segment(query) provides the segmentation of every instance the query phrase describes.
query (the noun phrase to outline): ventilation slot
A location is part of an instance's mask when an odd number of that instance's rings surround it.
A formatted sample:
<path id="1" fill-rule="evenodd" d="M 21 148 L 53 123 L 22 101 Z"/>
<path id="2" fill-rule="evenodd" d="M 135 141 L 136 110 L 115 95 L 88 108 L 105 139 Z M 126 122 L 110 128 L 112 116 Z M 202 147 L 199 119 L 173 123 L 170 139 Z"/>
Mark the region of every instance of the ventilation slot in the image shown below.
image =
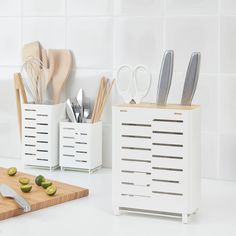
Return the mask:
<path id="1" fill-rule="evenodd" d="M 46 126 L 48 126 L 48 123 L 37 123 L 37 125 Z"/>
<path id="2" fill-rule="evenodd" d="M 151 163 L 151 160 L 146 160 L 134 159 L 122 158 L 121 160 L 125 161 L 138 162 Z"/>
<path id="3" fill-rule="evenodd" d="M 152 191 L 152 193 L 159 194 L 169 195 L 178 196 L 183 196 L 183 194 L 182 193 L 178 193 L 166 192 L 156 191 Z"/>
<path id="4" fill-rule="evenodd" d="M 37 152 L 44 152 L 42 153 L 48 152 L 48 150 L 44 150 L 38 149 Z"/>
<path id="5" fill-rule="evenodd" d="M 153 121 L 160 122 L 170 122 L 179 123 L 183 123 L 183 120 L 177 120 L 163 119 L 153 119 Z"/>
<path id="6" fill-rule="evenodd" d="M 149 124 L 142 124 L 128 123 L 122 123 L 122 126 L 133 126 L 146 127 L 151 127 L 151 125 Z"/>
<path id="7" fill-rule="evenodd" d="M 25 127 L 25 129 L 36 129 L 36 127 Z"/>
<path id="8" fill-rule="evenodd" d="M 172 180 L 168 180 L 156 179 L 152 179 L 152 181 L 157 182 L 171 183 L 179 184 L 178 183 L 180 182 L 178 181 Z"/>
<path id="9" fill-rule="evenodd" d="M 47 132 L 37 132 L 37 134 L 47 135 L 49 133 Z"/>
<path id="10" fill-rule="evenodd" d="M 36 138 L 36 136 L 33 136 L 25 135 L 25 138 Z"/>
<path id="11" fill-rule="evenodd" d="M 76 144 L 80 144 L 85 145 L 88 143 L 86 142 L 75 142 Z"/>
<path id="12" fill-rule="evenodd" d="M 25 120 L 29 120 L 34 121 L 37 119 L 33 118 L 25 118 Z"/>
<path id="13" fill-rule="evenodd" d="M 87 133 L 80 133 L 80 135 L 85 136 L 87 136 Z M 76 134 L 78 134 L 77 132 Z"/>
<path id="14" fill-rule="evenodd" d="M 49 142 L 47 141 L 37 141 L 37 143 L 44 143 L 44 144 Z"/>
<path id="15" fill-rule="evenodd" d="M 75 155 L 63 154 L 63 156 L 68 157 L 75 157 Z"/>
<path id="16" fill-rule="evenodd" d="M 140 195 L 134 194 L 136 195 L 132 194 L 128 194 L 122 193 L 121 196 L 134 197 L 148 198 L 150 198 L 150 196 L 144 195 Z"/>
<path id="17" fill-rule="evenodd" d="M 74 160 L 77 162 L 87 163 L 87 161 L 85 160 Z"/>
<path id="18" fill-rule="evenodd" d="M 38 117 L 48 117 L 48 115 L 46 114 L 37 114 Z"/>
<path id="19" fill-rule="evenodd" d="M 48 159 L 41 158 L 37 158 L 37 160 L 42 161 L 48 161 Z"/>
<path id="20" fill-rule="evenodd" d="M 149 136 L 143 136 L 129 135 L 121 135 L 121 137 L 129 138 L 133 138 L 144 139 L 151 139 L 151 137 Z"/>
<path id="21" fill-rule="evenodd" d="M 76 153 L 87 154 L 87 152 L 85 151 L 76 151 Z"/>
<path id="22" fill-rule="evenodd" d="M 151 173 L 149 172 L 135 171 L 123 170 L 120 171 L 123 173 L 130 173 L 131 174 L 140 173 L 148 175 L 151 175 Z"/>
<path id="23" fill-rule="evenodd" d="M 179 144 L 174 144 L 160 143 L 152 143 L 152 145 L 162 146 L 175 147 L 183 147 L 183 145 Z"/>
<path id="24" fill-rule="evenodd" d="M 74 139 L 74 137 L 64 136 L 62 137 L 65 139 Z"/>
<path id="25" fill-rule="evenodd" d="M 75 128 L 69 127 L 65 127 L 62 129 L 67 130 L 75 130 Z"/>
<path id="26" fill-rule="evenodd" d="M 164 134 L 177 135 L 183 135 L 183 132 L 176 132 L 162 131 L 153 131 L 153 133 L 160 134 Z"/>
<path id="27" fill-rule="evenodd" d="M 74 146 L 68 145 L 63 145 L 63 147 L 68 148 L 76 148 Z"/>
<path id="28" fill-rule="evenodd" d="M 183 170 L 183 169 L 169 168 L 156 167 L 152 167 L 152 169 L 156 170 L 160 170 L 171 171 L 177 171 L 182 172 Z"/>
<path id="29" fill-rule="evenodd" d="M 25 111 L 33 112 L 37 112 L 36 111 L 35 109 L 25 109 Z"/>
<path id="30" fill-rule="evenodd" d="M 36 154 L 32 153 L 25 153 L 26 156 L 36 156 Z"/>
<path id="31" fill-rule="evenodd" d="M 25 146 L 30 147 L 36 147 L 36 145 L 30 144 L 25 144 Z"/>
<path id="32" fill-rule="evenodd" d="M 160 158 L 173 159 L 183 159 L 183 157 L 176 156 L 172 156 L 158 155 L 152 155 L 152 157 L 156 158 Z"/>
<path id="33" fill-rule="evenodd" d="M 140 150 L 147 151 L 151 151 L 151 148 L 145 148 L 131 147 L 122 147 L 122 149 L 135 150 Z"/>

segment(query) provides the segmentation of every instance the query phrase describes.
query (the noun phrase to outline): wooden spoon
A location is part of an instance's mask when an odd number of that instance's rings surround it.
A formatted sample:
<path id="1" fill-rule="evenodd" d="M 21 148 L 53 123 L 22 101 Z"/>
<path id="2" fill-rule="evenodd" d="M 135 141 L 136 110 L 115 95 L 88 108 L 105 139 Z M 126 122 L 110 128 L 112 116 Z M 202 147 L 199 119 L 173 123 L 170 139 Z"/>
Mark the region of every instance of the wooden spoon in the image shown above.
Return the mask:
<path id="1" fill-rule="evenodd" d="M 52 75 L 52 79 L 53 99 L 53 103 L 56 104 L 60 102 L 60 97 L 62 89 L 70 74 L 72 69 L 72 56 L 70 51 L 68 50 L 61 50 L 51 49 L 50 52 L 52 55 L 54 63 L 54 72 Z"/>

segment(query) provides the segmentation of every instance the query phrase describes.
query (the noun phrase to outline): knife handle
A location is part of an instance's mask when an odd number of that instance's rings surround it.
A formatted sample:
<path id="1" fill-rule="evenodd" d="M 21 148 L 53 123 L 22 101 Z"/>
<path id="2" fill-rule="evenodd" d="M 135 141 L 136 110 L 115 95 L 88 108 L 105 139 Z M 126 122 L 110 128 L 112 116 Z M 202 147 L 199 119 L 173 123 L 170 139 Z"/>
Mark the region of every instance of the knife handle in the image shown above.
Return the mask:
<path id="1" fill-rule="evenodd" d="M 28 212 L 31 211 L 31 206 L 30 205 L 25 199 L 20 196 L 15 196 L 14 198 L 17 204 L 23 208 L 24 212 Z"/>

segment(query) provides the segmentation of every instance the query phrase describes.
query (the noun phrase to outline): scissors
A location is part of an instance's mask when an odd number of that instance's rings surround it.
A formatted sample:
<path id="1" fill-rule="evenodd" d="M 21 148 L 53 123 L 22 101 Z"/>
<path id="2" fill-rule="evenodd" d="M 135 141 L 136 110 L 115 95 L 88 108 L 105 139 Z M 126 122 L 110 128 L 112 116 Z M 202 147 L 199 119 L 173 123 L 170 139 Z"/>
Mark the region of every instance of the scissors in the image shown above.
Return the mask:
<path id="1" fill-rule="evenodd" d="M 122 64 L 124 65 L 119 66 L 117 70 L 116 71 L 116 77 L 115 75 L 116 81 L 116 85 L 118 93 L 123 97 L 123 99 L 127 104 L 132 103 L 137 103 L 137 104 L 141 103 L 142 99 L 146 96 L 150 89 L 151 81 L 151 74 L 147 67 L 144 65 L 137 65 L 133 67 L 132 66 L 127 64 Z M 128 69 L 129 73 L 130 73 L 128 81 L 128 85 L 127 89 L 122 90 L 119 84 L 120 78 L 120 74 L 123 69 Z M 144 89 L 142 91 L 139 87 L 138 89 L 137 76 L 139 72 L 142 71 L 146 72 L 147 76 L 147 82 L 148 86 Z M 134 86 L 134 93 L 132 96 L 131 90 L 131 86 Z"/>

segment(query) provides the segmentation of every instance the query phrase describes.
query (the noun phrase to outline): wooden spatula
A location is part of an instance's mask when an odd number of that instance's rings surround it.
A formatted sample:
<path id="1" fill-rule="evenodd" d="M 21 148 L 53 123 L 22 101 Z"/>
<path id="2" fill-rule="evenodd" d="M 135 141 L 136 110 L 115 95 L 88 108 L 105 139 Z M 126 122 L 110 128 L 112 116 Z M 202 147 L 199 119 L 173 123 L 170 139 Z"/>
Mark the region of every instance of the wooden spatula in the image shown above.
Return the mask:
<path id="1" fill-rule="evenodd" d="M 63 86 L 69 77 L 72 67 L 72 56 L 70 51 L 68 50 L 52 50 L 51 48 L 50 52 L 52 55 L 54 63 L 54 71 L 52 75 L 52 79 L 53 99 L 53 103 L 56 104 L 60 102 L 60 98 Z"/>
<path id="2" fill-rule="evenodd" d="M 18 120 L 20 133 L 20 137 L 21 139 L 22 131 L 22 120 L 21 103 L 21 97 L 24 104 L 28 103 L 26 94 L 22 80 L 21 75 L 20 73 L 15 73 L 14 76 L 14 82 L 16 98 L 17 109 L 18 115 Z"/>

